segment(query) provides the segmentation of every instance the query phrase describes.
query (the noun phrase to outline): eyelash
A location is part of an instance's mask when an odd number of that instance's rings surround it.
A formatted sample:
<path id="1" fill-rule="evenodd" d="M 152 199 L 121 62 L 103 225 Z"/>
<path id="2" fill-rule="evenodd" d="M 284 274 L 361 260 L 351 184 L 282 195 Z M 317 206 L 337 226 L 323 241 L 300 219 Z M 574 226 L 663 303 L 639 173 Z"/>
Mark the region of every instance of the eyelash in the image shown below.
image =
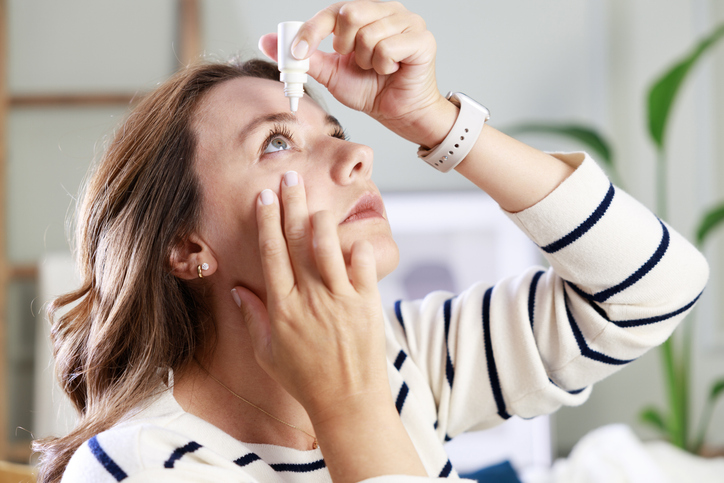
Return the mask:
<path id="1" fill-rule="evenodd" d="M 280 136 L 285 138 L 293 144 L 294 140 L 291 132 L 287 126 L 281 125 L 274 125 L 262 145 L 261 150 L 262 154 L 268 147 L 273 139 Z"/>
<path id="2" fill-rule="evenodd" d="M 286 125 L 274 125 L 267 136 L 261 147 L 262 154 L 269 146 L 273 139 L 280 136 L 286 138 L 289 142 L 294 143 L 293 135 Z M 341 126 L 335 126 L 334 130 L 331 135 L 332 137 L 346 141 L 349 139 L 346 132 Z"/>
<path id="3" fill-rule="evenodd" d="M 346 132 L 343 128 L 339 126 L 335 126 L 335 128 L 331 136 L 342 140 L 347 141 L 349 140 Z"/>

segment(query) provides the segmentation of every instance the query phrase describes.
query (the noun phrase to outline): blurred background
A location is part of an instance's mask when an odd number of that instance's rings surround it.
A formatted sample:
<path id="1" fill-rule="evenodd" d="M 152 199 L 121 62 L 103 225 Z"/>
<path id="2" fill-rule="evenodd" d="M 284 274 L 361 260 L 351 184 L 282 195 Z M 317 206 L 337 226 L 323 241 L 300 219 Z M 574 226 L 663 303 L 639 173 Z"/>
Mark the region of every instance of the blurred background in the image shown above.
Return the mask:
<path id="1" fill-rule="evenodd" d="M 43 295 L 54 289 L 41 287 L 41 274 L 57 256 L 70 253 L 68 229 L 80 185 L 92 161 L 102 153 L 104 141 L 134 101 L 181 66 L 201 57 L 222 61 L 234 55 L 258 57 L 257 39 L 284 20 L 305 20 L 329 3 L 324 0 L 123 0 L 1 0 L 0 5 L 0 185 L 0 430 L 0 459 L 28 463 L 31 437 L 46 436 L 48 424 L 37 422 L 54 416 L 61 401 L 50 393 Z M 411 0 L 403 3 L 426 20 L 438 43 L 437 73 L 440 90 L 463 91 L 491 109 L 493 126 L 500 129 L 531 121 L 583 123 L 594 127 L 611 141 L 617 169 L 625 189 L 654 210 L 656 153 L 646 130 L 645 95 L 653 80 L 724 19 L 724 2 L 717 0 L 446 0 Z M 709 52 L 687 81 L 669 122 L 667 154 L 669 199 L 668 222 L 691 239 L 701 211 L 724 198 L 724 44 Z M 623 371 L 598 384 L 585 406 L 561 409 L 551 421 L 553 456 L 565 456 L 581 437 L 596 427 L 615 422 L 627 423 L 644 440 L 657 435 L 639 423 L 638 415 L 644 406 L 665 404 L 660 354 L 654 350 Z M 473 191 L 473 185 L 456 173 L 443 176 L 415 158 L 416 146 L 397 138 L 364 116 L 340 105 L 319 88 L 331 112 L 339 118 L 353 141 L 374 147 L 376 160 L 373 177 L 385 196 L 425 192 Z M 712 267 L 712 279 L 696 314 L 692 366 L 692 413 L 699 411 L 713 380 L 724 376 L 724 329 L 722 291 L 722 235 L 714 235 L 704 248 Z M 575 150 L 584 147 L 564 138 L 530 135 L 523 140 L 546 150 Z M 724 408 L 718 407 L 708 433 L 711 444 L 724 445 Z"/>

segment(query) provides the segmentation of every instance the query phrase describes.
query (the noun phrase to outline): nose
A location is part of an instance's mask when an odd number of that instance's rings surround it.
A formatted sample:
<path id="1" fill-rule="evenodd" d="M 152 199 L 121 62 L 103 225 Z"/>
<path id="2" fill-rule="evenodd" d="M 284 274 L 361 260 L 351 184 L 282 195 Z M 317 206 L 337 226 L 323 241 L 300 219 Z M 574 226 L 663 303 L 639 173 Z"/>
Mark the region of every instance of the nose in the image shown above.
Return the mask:
<path id="1" fill-rule="evenodd" d="M 373 157 L 373 150 L 368 146 L 347 141 L 335 140 L 335 145 L 336 151 L 332 158 L 333 162 L 330 168 L 332 179 L 337 183 L 344 185 L 352 183 L 359 177 L 365 179 L 369 179 L 372 173 Z"/>

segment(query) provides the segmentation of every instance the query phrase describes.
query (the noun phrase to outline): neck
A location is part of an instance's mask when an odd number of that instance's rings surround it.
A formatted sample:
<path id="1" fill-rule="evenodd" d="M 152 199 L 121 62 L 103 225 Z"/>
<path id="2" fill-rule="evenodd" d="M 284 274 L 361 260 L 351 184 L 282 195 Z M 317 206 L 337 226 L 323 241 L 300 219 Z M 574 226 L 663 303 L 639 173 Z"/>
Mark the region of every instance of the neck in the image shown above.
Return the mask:
<path id="1" fill-rule="evenodd" d="M 303 450 L 313 449 L 314 442 L 312 425 L 304 408 L 257 364 L 249 340 L 248 334 L 243 325 L 237 308 L 233 306 L 226 314 L 221 310 L 215 317 L 216 338 L 212 348 L 200 351 L 195 356 L 198 363 L 192 362 L 175 376 L 173 394 L 177 401 L 185 411 L 203 419 L 243 442 L 278 445 Z M 298 428 L 290 427 L 279 420 Z"/>

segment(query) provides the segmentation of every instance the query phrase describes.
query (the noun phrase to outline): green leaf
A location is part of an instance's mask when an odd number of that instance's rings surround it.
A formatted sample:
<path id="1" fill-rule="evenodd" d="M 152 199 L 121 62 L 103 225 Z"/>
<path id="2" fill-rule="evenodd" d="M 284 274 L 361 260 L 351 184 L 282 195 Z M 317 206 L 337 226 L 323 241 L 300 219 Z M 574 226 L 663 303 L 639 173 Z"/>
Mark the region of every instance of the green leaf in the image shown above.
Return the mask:
<path id="1" fill-rule="evenodd" d="M 654 83 L 649 91 L 648 100 L 648 111 L 649 131 L 654 142 L 660 150 L 663 149 L 665 131 L 671 109 L 680 87 L 691 70 L 703 53 L 724 35 L 724 23 L 703 40 L 684 58 L 674 65 Z"/>
<path id="2" fill-rule="evenodd" d="M 702 218 L 697 229 L 696 236 L 697 245 L 701 246 L 711 231 L 724 221 L 724 203 L 722 203 L 708 210 Z"/>
<path id="3" fill-rule="evenodd" d="M 714 385 L 711 387 L 710 391 L 709 400 L 713 402 L 724 393 L 724 379 L 719 379 L 721 380 L 716 381 Z"/>
<path id="4" fill-rule="evenodd" d="M 724 379 L 720 379 L 712 385 L 709 396 L 703 408 L 695 441 L 692 447 L 692 452 L 697 453 L 699 452 L 703 445 L 713 412 L 716 401 L 724 392 Z"/>
<path id="5" fill-rule="evenodd" d="M 639 417 L 642 422 L 652 426 L 659 431 L 664 434 L 670 433 L 663 417 L 657 408 L 649 406 L 640 412 Z"/>
<path id="6" fill-rule="evenodd" d="M 595 129 L 584 125 L 568 124 L 538 123 L 527 123 L 514 126 L 506 130 L 510 135 L 527 134 L 552 134 L 570 138 L 586 146 L 598 154 L 598 159 L 607 165 L 609 168 L 613 168 L 613 156 L 610 144 L 603 135 L 599 134 Z"/>

